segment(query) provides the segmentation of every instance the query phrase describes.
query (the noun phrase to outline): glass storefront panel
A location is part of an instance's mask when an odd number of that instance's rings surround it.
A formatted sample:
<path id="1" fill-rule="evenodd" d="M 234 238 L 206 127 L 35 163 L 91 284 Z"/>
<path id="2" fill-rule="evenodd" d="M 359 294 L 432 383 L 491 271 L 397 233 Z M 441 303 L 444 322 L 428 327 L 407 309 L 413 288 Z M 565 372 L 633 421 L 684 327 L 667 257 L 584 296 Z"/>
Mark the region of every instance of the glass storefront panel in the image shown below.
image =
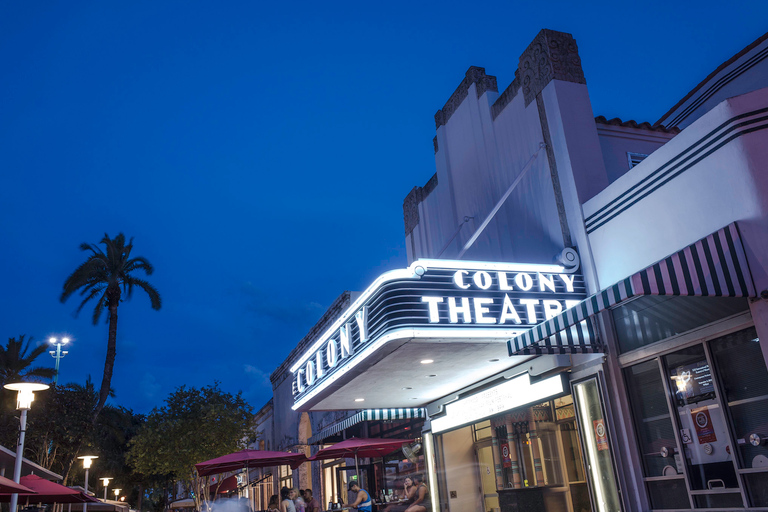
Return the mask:
<path id="1" fill-rule="evenodd" d="M 621 507 L 618 492 L 618 487 L 613 468 L 613 463 L 608 433 L 608 426 L 603 411 L 597 378 L 593 378 L 573 385 L 575 402 L 578 412 L 578 419 L 586 456 L 587 470 L 590 475 L 591 492 L 595 509 L 600 512 L 613 512 L 620 511 Z"/>
<path id="2" fill-rule="evenodd" d="M 531 406 L 514 409 L 464 428 L 435 435 L 439 442 L 445 466 L 442 479 L 450 511 L 479 510 L 485 512 L 497 512 L 513 510 L 524 510 L 532 512 L 588 512 L 592 510 L 576 421 L 575 407 L 571 396 L 567 395 Z M 466 464 L 473 459 L 474 471 L 467 471 Z M 466 496 L 473 488 L 476 498 Z"/>
<path id="3" fill-rule="evenodd" d="M 619 348 L 622 354 L 716 321 L 749 310 L 748 301 L 744 298 L 724 297 L 696 297 L 650 296 L 641 297 L 611 309 L 617 335 Z"/>
<path id="4" fill-rule="evenodd" d="M 703 346 L 699 345 L 678 351 L 663 357 L 677 418 L 689 480 L 691 490 L 739 489 L 739 483 L 733 462 L 733 457 L 725 417 L 715 391 L 716 384 Z"/>

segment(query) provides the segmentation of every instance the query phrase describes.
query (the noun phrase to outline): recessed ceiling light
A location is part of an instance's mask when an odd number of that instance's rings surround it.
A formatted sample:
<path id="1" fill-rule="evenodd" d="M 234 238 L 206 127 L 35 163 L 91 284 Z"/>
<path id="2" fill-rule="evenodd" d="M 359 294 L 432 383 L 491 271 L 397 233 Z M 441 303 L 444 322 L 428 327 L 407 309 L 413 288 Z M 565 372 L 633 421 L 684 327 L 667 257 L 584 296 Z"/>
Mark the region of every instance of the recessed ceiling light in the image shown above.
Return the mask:
<path id="1" fill-rule="evenodd" d="M 366 399 L 362 398 L 357 398 L 356 397 L 355 402 L 362 402 Z"/>
<path id="2" fill-rule="evenodd" d="M 411 387 L 404 387 L 400 389 L 404 390 L 410 390 L 413 388 Z"/>
<path id="3" fill-rule="evenodd" d="M 489 362 L 499 362 L 499 359 L 497 358 L 493 358 L 495 359 L 490 359 Z"/>
<path id="4" fill-rule="evenodd" d="M 428 378 L 436 377 L 438 375 L 432 374 L 431 375 L 427 375 L 427 379 Z"/>
<path id="5" fill-rule="evenodd" d="M 430 364 L 434 362 L 434 360 L 430 359 L 425 359 L 420 361 L 421 364 Z"/>

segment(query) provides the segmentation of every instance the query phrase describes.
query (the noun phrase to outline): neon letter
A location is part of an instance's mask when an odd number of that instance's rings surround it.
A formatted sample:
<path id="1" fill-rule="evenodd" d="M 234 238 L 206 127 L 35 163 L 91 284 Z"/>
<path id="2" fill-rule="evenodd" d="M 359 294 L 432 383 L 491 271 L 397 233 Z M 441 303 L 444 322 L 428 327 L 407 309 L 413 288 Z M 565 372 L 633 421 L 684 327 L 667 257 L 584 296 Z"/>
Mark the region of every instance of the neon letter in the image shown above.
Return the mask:
<path id="1" fill-rule="evenodd" d="M 484 290 L 488 289 L 492 284 L 492 278 L 487 272 L 483 271 L 479 271 L 474 274 L 473 279 L 474 283 L 480 288 Z"/>
<path id="2" fill-rule="evenodd" d="M 506 293 L 505 295 L 503 303 L 502 311 L 499 322 L 500 324 L 504 324 L 509 318 L 513 323 L 517 324 L 521 324 L 522 322 L 508 295 Z"/>
<path id="3" fill-rule="evenodd" d="M 468 274 L 469 273 L 465 270 L 458 270 L 454 275 L 453 281 L 458 287 L 463 289 L 467 289 L 471 286 L 469 284 L 465 284 L 463 278 L 464 274 Z"/>
<path id="4" fill-rule="evenodd" d="M 574 283 L 575 275 L 559 274 L 559 275 L 561 279 L 564 283 L 566 287 L 567 292 L 573 292 L 574 290 Z"/>
<path id="5" fill-rule="evenodd" d="M 449 312 L 449 318 L 451 323 L 458 323 L 458 313 L 461 312 L 463 316 L 463 323 L 471 323 L 471 314 L 469 302 L 469 299 L 465 297 L 461 299 L 461 306 L 457 308 L 456 300 L 453 296 L 448 298 Z"/>
<path id="6" fill-rule="evenodd" d="M 539 287 L 542 292 L 547 288 L 553 292 L 557 292 L 556 291 L 554 280 L 554 276 L 550 275 L 547 276 L 538 272 Z"/>
<path id="7" fill-rule="evenodd" d="M 561 303 L 557 300 L 543 300 L 545 320 L 549 320 L 562 312 L 563 310 Z"/>
<path id="8" fill-rule="evenodd" d="M 497 275 L 499 283 L 499 289 L 502 291 L 509 291 L 514 290 L 512 286 L 508 284 L 507 276 L 506 272 L 498 272 Z"/>
<path id="9" fill-rule="evenodd" d="M 473 298 L 474 306 L 476 323 L 487 324 L 496 324 L 496 319 L 483 316 L 490 311 L 485 305 L 488 304 L 493 304 L 493 299 L 489 298 Z"/>
<path id="10" fill-rule="evenodd" d="M 336 344 L 334 339 L 330 339 L 326 346 L 326 358 L 329 368 L 334 368 L 337 363 L 337 351 Z"/>
<path id="11" fill-rule="evenodd" d="M 341 357 L 342 358 L 349 356 L 352 352 L 351 353 L 351 348 L 349 332 L 347 325 L 343 325 L 339 331 L 340 335 Z"/>
<path id="12" fill-rule="evenodd" d="M 430 323 L 439 323 L 439 315 L 438 308 L 437 304 L 443 302 L 443 297 L 422 297 L 421 300 L 423 302 L 427 302 L 429 310 L 429 319 Z"/>
<path id="13" fill-rule="evenodd" d="M 367 307 L 363 307 L 355 314 L 355 318 L 357 323 L 359 334 L 361 344 L 365 343 L 368 339 L 367 328 Z"/>

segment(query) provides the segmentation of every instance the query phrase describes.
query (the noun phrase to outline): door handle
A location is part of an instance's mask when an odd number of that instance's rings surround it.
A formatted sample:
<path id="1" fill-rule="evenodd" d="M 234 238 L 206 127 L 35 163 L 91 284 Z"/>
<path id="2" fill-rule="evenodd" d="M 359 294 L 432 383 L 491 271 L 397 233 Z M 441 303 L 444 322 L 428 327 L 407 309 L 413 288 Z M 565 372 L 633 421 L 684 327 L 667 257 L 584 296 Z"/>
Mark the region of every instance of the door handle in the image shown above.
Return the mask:
<path id="1" fill-rule="evenodd" d="M 718 489 L 724 489 L 725 487 L 724 481 L 721 479 L 712 479 L 707 482 L 707 486 L 709 490 Z M 712 485 L 715 484 L 718 483 L 720 484 L 718 486 Z"/>

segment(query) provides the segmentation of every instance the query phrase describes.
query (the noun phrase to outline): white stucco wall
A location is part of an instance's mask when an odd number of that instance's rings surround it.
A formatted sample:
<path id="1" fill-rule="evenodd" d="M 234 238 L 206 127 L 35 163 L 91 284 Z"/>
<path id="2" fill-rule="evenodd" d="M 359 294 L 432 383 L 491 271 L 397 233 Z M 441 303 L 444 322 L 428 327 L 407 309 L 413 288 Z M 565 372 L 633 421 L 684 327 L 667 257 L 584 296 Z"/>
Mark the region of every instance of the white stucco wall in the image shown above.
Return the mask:
<path id="1" fill-rule="evenodd" d="M 602 124 L 597 124 L 597 131 L 609 183 L 613 182 L 629 170 L 628 153 L 635 153 L 649 155 L 673 138 L 673 134 L 637 128 Z"/>
<path id="2" fill-rule="evenodd" d="M 763 108 L 768 108 L 768 89 L 762 89 L 721 103 L 583 206 L 584 214 L 587 219 L 626 191 L 639 184 L 666 163 L 688 148 L 693 146 L 698 162 L 657 189 L 642 188 L 647 194 L 589 235 L 601 287 L 604 288 L 737 220 L 758 291 L 768 287 L 768 223 L 766 199 L 768 195 L 768 175 L 766 165 L 768 158 L 768 128 L 740 136 L 715 150 L 714 145 L 706 146 L 713 130 L 736 116 Z M 763 114 L 758 113 L 735 121 L 742 122 L 759 119 Z M 761 126 L 759 122 L 749 126 Z"/>

